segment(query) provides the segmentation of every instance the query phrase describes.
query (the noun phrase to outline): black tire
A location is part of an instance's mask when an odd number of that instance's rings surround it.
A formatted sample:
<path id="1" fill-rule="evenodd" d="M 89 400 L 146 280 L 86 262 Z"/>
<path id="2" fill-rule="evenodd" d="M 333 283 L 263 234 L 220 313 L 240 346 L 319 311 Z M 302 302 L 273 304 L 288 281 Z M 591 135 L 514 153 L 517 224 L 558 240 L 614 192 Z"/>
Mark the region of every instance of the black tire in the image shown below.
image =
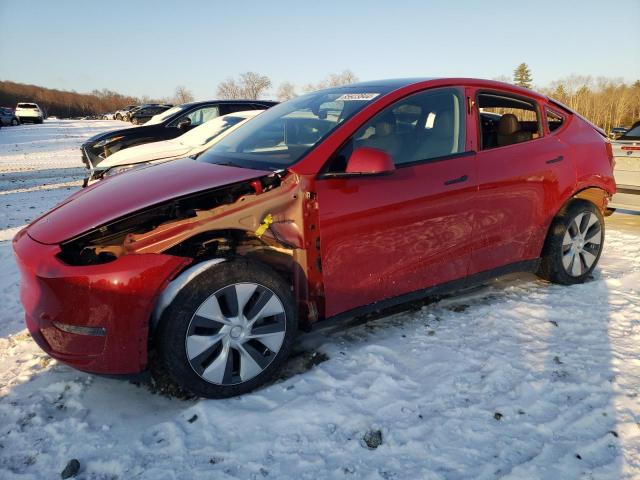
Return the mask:
<path id="1" fill-rule="evenodd" d="M 137 118 L 135 117 L 134 116 L 131 120 L 131 123 L 134 125 L 138 125 L 139 122 Z"/>
<path id="2" fill-rule="evenodd" d="M 12 126 L 16 126 L 19 125 L 19 121 L 15 118 L 11 120 L 11 124 Z"/>
<path id="3" fill-rule="evenodd" d="M 604 243 L 605 233 L 605 223 L 601 212 L 594 204 L 585 200 L 578 199 L 573 201 L 559 212 L 553 221 L 543 248 L 541 263 L 537 275 L 554 283 L 569 285 L 583 283 L 591 274 L 598 263 Z M 597 223 L 587 229 L 586 223 L 583 237 L 588 238 L 593 234 L 594 242 L 583 242 L 584 251 L 595 258 L 591 266 L 587 264 L 585 253 L 574 256 L 570 267 L 565 267 L 563 260 L 569 253 L 567 247 L 565 234 L 571 236 L 575 228 L 574 221 L 583 213 L 582 222 L 588 222 L 591 217 L 586 215 L 595 215 Z M 578 272 L 570 273 L 575 261 L 579 261 Z M 600 231 L 599 244 L 595 244 L 595 235 Z"/>
<path id="4" fill-rule="evenodd" d="M 616 210 L 615 208 L 607 208 L 605 211 L 604 216 L 606 217 L 610 216 L 614 214 Z"/>
<path id="5" fill-rule="evenodd" d="M 118 113 L 115 117 L 115 120 L 119 120 L 122 121 L 122 116 L 119 114 Z"/>
<path id="6" fill-rule="evenodd" d="M 297 314 L 290 286 L 274 271 L 268 267 L 242 258 L 238 258 L 218 264 L 199 275 L 187 284 L 166 309 L 162 316 L 155 339 L 160 360 L 170 377 L 184 389 L 202 397 L 218 399 L 244 394 L 261 386 L 272 379 L 289 355 L 297 330 Z M 194 328 L 207 328 L 199 326 L 193 327 L 192 322 L 200 322 L 203 317 L 195 316 L 200 307 L 216 295 L 219 300 L 225 300 L 224 292 L 246 283 L 257 284 L 262 289 L 259 294 L 254 293 L 246 303 L 243 312 L 256 305 L 256 300 L 251 304 L 252 299 L 260 297 L 265 291 L 271 297 L 276 296 L 280 300 L 283 312 L 274 317 L 285 328 L 283 341 L 276 354 L 263 345 L 262 360 L 267 359 L 260 372 L 245 381 L 240 380 L 240 364 L 242 357 L 237 349 L 235 354 L 229 349 L 224 361 L 224 384 L 210 382 L 201 375 L 207 372 L 197 373 L 188 356 L 187 339 L 194 335 Z M 196 357 L 192 357 L 192 361 L 203 359 L 200 367 L 206 371 L 221 354 L 223 340 L 218 340 L 215 348 L 210 346 Z M 214 329 L 210 332 L 196 334 L 215 336 L 221 333 Z M 249 340 L 245 347 L 254 340 Z M 254 354 L 256 349 L 251 347 Z"/>

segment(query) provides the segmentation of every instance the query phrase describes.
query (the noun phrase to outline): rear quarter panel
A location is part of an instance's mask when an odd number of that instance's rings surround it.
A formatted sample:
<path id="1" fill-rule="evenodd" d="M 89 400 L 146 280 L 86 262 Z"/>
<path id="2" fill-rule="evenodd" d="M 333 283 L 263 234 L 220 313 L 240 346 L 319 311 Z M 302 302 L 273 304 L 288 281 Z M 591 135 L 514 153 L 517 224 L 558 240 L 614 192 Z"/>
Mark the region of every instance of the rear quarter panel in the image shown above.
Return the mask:
<path id="1" fill-rule="evenodd" d="M 615 182 L 612 168 L 606 146 L 608 141 L 591 125 L 575 115 L 564 130 L 558 133 L 560 140 L 568 144 L 572 148 L 576 172 L 576 184 L 573 194 L 590 187 L 597 187 L 603 189 L 611 196 L 615 191 Z"/>

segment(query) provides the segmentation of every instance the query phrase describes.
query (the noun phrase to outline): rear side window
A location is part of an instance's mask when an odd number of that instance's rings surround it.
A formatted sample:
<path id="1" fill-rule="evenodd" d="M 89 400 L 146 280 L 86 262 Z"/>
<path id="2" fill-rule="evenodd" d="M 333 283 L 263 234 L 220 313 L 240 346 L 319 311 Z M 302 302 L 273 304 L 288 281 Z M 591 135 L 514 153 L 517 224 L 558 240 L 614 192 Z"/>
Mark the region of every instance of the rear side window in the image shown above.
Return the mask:
<path id="1" fill-rule="evenodd" d="M 503 147 L 539 138 L 543 135 L 539 109 L 536 102 L 525 98 L 504 93 L 492 92 L 478 93 L 477 103 L 480 111 L 481 150 Z"/>
<path id="2" fill-rule="evenodd" d="M 174 126 L 181 122 L 183 120 L 187 118 L 191 121 L 190 125 L 193 127 L 198 126 L 210 120 L 219 116 L 219 111 L 217 106 L 205 106 L 192 111 L 189 113 L 180 117 L 172 122 L 171 125 Z"/>
<path id="3" fill-rule="evenodd" d="M 553 132 L 559 129 L 563 125 L 565 121 L 565 117 L 561 114 L 547 108 L 545 109 L 546 119 L 547 125 L 549 132 Z"/>

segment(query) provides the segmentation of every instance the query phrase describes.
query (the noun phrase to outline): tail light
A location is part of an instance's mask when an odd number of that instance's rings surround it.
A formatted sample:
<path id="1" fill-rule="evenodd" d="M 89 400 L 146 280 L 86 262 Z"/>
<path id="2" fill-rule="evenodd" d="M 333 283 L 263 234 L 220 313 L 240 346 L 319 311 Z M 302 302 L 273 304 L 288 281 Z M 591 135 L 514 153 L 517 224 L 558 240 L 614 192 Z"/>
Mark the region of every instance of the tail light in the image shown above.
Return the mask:
<path id="1" fill-rule="evenodd" d="M 615 163 L 616 165 L 615 159 L 613 153 L 613 149 L 612 145 L 610 141 L 606 141 L 606 148 L 609 159 L 610 164 L 612 169 L 615 168 Z"/>

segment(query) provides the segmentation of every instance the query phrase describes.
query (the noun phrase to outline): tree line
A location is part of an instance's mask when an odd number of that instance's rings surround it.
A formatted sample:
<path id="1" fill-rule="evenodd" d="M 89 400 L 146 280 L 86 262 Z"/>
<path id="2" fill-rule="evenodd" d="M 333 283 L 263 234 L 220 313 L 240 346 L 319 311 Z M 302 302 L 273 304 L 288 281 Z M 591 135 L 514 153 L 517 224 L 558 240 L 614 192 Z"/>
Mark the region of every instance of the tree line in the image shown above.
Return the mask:
<path id="1" fill-rule="evenodd" d="M 628 84 L 619 78 L 597 77 L 577 75 L 572 75 L 554 81 L 547 87 L 534 87 L 532 71 L 526 63 L 522 63 L 515 68 L 512 79 L 504 76 L 495 79 L 527 88 L 532 88 L 567 106 L 600 127 L 608 133 L 615 127 L 629 127 L 640 120 L 640 80 Z"/>
<path id="2" fill-rule="evenodd" d="M 80 93 L 73 91 L 67 91 L 8 81 L 0 81 L 0 106 L 15 108 L 16 104 L 20 102 L 33 102 L 38 104 L 48 116 L 56 116 L 62 118 L 69 118 L 101 114 L 115 111 L 129 105 L 152 103 L 165 103 L 180 104 L 193 101 L 195 97 L 183 86 L 177 86 L 173 97 L 155 99 L 148 96 L 139 97 L 124 95 L 107 89 L 95 90 L 89 93 Z"/>
<path id="3" fill-rule="evenodd" d="M 616 126 L 629 127 L 640 119 L 640 80 L 630 84 L 620 79 L 574 75 L 557 80 L 544 87 L 534 86 L 532 71 L 526 63 L 521 63 L 514 71 L 512 77 L 502 76 L 495 79 L 529 88 L 533 88 L 566 105 L 608 132 Z M 49 116 L 70 117 L 100 114 L 114 111 L 130 104 L 157 103 L 181 104 L 195 100 L 193 94 L 183 85 L 178 86 L 172 97 L 153 99 L 147 96 L 140 97 L 128 96 L 106 89 L 83 93 L 59 90 L 8 81 L 0 81 L 0 106 L 14 106 L 20 101 L 30 101 L 38 103 Z M 252 99 L 265 98 L 274 86 L 269 76 L 254 72 L 245 72 L 235 78 L 229 77 L 217 86 L 216 97 L 222 99 Z M 345 70 L 338 73 L 332 73 L 319 82 L 297 86 L 287 80 L 274 88 L 276 100 L 284 101 L 294 98 L 302 93 L 353 83 L 359 80 L 351 70 Z"/>

